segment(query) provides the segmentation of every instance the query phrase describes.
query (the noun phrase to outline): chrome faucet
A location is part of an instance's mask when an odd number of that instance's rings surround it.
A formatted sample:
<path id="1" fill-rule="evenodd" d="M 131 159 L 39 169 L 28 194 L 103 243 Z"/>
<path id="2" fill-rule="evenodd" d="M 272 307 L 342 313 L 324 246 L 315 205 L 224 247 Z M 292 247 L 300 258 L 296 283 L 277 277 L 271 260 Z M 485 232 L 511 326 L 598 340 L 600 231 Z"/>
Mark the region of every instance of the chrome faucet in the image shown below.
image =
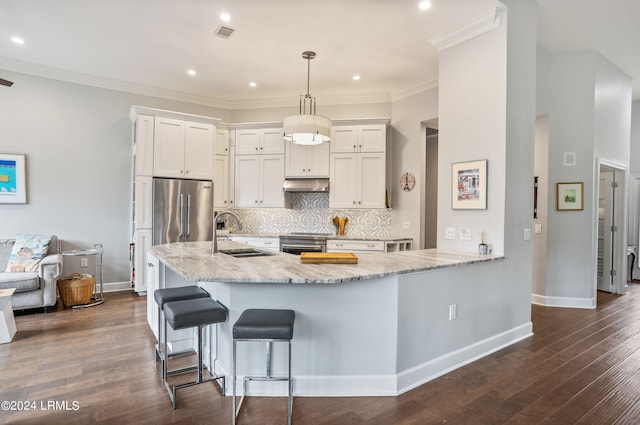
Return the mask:
<path id="1" fill-rule="evenodd" d="M 228 211 L 224 211 L 214 215 L 213 226 L 212 250 L 213 255 L 218 252 L 217 243 L 217 224 L 220 220 L 220 218 L 227 215 L 235 219 L 236 227 L 237 230 L 241 230 L 242 226 L 239 217 L 235 213 Z"/>

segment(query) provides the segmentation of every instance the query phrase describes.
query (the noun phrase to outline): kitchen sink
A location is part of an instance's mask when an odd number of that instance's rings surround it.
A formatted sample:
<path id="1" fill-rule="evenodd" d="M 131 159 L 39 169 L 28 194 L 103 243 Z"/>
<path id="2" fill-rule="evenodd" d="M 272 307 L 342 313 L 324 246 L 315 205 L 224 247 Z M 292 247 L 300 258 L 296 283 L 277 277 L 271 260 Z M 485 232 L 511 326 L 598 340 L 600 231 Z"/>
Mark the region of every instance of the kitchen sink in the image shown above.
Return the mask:
<path id="1" fill-rule="evenodd" d="M 272 256 L 276 254 L 271 253 L 250 248 L 245 249 L 239 249 L 219 250 L 218 252 L 238 258 L 259 257 Z"/>

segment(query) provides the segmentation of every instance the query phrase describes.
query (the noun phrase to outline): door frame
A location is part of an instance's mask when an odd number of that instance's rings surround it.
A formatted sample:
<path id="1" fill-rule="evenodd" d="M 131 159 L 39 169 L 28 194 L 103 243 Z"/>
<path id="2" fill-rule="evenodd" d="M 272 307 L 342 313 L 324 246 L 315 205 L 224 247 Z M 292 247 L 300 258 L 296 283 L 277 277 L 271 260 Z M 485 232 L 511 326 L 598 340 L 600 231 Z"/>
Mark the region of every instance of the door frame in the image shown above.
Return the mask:
<path id="1" fill-rule="evenodd" d="M 594 186 L 596 189 L 592 201 L 593 212 L 592 219 L 593 233 L 592 247 L 593 269 L 593 293 L 594 299 L 597 303 L 597 268 L 598 254 L 597 250 L 598 236 L 598 215 L 600 187 L 600 167 L 606 167 L 614 170 L 615 174 L 615 179 L 618 184 L 616 195 L 614 201 L 614 223 L 618 229 L 616 233 L 617 237 L 614 240 L 613 247 L 614 259 L 611 265 L 616 272 L 613 281 L 613 293 L 620 294 L 625 294 L 626 290 L 627 264 L 627 256 L 626 252 L 627 242 L 627 221 L 626 223 L 627 206 L 628 168 L 622 163 L 604 158 L 596 158 Z"/>

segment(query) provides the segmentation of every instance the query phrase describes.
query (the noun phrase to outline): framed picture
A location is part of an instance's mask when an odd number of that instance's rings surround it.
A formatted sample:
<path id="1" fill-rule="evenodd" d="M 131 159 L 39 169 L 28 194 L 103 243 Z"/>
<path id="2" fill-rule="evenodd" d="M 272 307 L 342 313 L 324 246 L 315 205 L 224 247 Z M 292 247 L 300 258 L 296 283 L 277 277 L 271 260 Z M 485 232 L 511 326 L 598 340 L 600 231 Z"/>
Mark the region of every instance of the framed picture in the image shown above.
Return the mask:
<path id="1" fill-rule="evenodd" d="M 584 186 L 584 182 L 564 182 L 560 183 L 556 183 L 556 210 L 561 211 L 580 211 L 584 209 L 584 200 L 583 196 Z"/>
<path id="2" fill-rule="evenodd" d="M 0 154 L 0 203 L 26 203 L 25 159 L 25 155 Z"/>
<path id="3" fill-rule="evenodd" d="M 487 209 L 487 160 L 479 160 L 470 162 L 456 163 L 452 164 L 452 209 Z"/>

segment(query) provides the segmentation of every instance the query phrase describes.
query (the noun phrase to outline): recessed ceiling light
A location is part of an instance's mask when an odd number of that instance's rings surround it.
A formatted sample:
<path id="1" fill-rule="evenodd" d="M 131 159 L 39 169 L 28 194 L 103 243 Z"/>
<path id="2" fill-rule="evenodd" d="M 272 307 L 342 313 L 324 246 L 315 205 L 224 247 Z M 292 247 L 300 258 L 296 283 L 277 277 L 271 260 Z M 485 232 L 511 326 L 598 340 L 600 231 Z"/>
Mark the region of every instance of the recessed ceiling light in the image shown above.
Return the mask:
<path id="1" fill-rule="evenodd" d="M 195 76 L 196 75 L 196 71 L 192 69 L 189 69 L 187 72 L 187 74 L 191 76 Z"/>
<path id="2" fill-rule="evenodd" d="M 257 85 L 257 83 L 252 81 L 252 82 L 249 83 L 249 86 L 252 87 L 256 87 Z"/>
<path id="3" fill-rule="evenodd" d="M 223 22 L 229 22 L 231 20 L 231 16 L 227 13 L 223 13 L 225 12 L 221 13 L 220 18 Z"/>
<path id="4" fill-rule="evenodd" d="M 24 39 L 21 38 L 16 36 L 12 36 L 14 37 L 11 37 L 11 41 L 16 44 L 23 45 L 24 45 Z"/>
<path id="5" fill-rule="evenodd" d="M 430 8 L 431 6 L 431 2 L 429 1 L 421 1 L 419 4 L 419 8 L 422 10 L 426 10 Z"/>
<path id="6" fill-rule="evenodd" d="M 359 81 L 361 79 L 360 75 L 355 75 L 351 78 L 355 81 Z"/>

